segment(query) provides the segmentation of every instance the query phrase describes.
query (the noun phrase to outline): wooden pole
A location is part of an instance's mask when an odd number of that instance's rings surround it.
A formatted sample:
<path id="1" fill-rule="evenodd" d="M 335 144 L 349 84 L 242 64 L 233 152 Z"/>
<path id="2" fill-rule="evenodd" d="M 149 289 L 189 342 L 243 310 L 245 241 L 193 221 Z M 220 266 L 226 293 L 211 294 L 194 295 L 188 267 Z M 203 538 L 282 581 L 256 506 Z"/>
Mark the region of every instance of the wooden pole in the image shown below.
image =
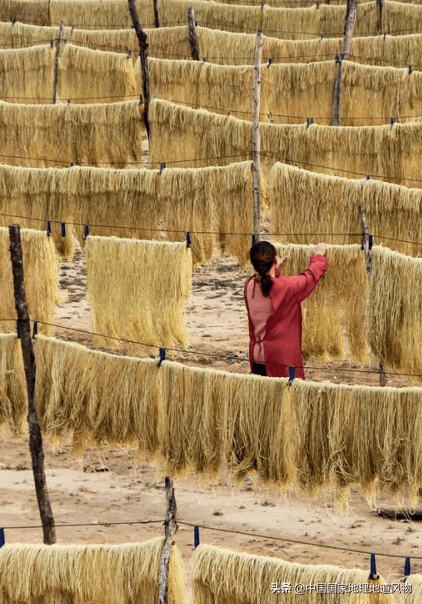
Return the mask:
<path id="1" fill-rule="evenodd" d="M 382 387 L 385 387 L 387 383 L 386 374 L 383 366 L 380 362 L 379 364 L 380 383 L 381 388 Z"/>
<path id="2" fill-rule="evenodd" d="M 367 272 L 369 278 L 371 273 L 372 267 L 372 254 L 370 246 L 370 236 L 368 232 L 367 220 L 366 219 L 365 211 L 362 205 L 358 205 L 358 210 L 361 224 L 362 234 L 362 247 L 364 252 Z M 380 385 L 384 387 L 387 384 L 385 371 L 383 366 L 380 362 L 379 365 Z"/>
<path id="3" fill-rule="evenodd" d="M 61 39 L 64 25 L 63 22 L 60 22 L 58 37 L 56 41 L 56 47 L 54 61 L 53 81 L 52 98 L 52 104 L 56 104 L 57 87 L 58 81 L 58 69 L 59 55 L 61 44 Z"/>
<path id="4" fill-rule="evenodd" d="M 159 589 L 159 593 L 158 604 L 168 604 L 168 578 L 170 561 L 171 545 L 172 545 L 174 536 L 178 529 L 177 519 L 176 521 L 177 508 L 173 484 L 172 480 L 167 475 L 165 479 L 167 506 L 166 518 L 164 522 L 165 532 L 165 539 L 161 556 L 160 566 L 158 579 Z"/>
<path id="5" fill-rule="evenodd" d="M 32 345 L 30 323 L 24 285 L 24 272 L 19 224 L 9 225 L 10 247 L 14 286 L 15 304 L 18 320 L 26 381 L 28 400 L 28 408 L 29 440 L 36 494 L 43 531 L 43 539 L 45 544 L 52 544 L 56 542 L 55 525 L 48 492 L 44 467 L 44 459 L 42 437 L 34 402 L 35 376 L 36 372 L 35 359 Z"/>
<path id="6" fill-rule="evenodd" d="M 370 276 L 372 265 L 372 254 L 370 248 L 370 239 L 368 231 L 367 222 L 364 208 L 362 205 L 358 205 L 358 210 L 361 224 L 362 234 L 362 248 L 364 252 L 368 277 Z"/>
<path id="7" fill-rule="evenodd" d="M 191 48 L 191 54 L 193 60 L 199 60 L 199 48 L 198 41 L 196 33 L 196 24 L 194 16 L 194 11 L 193 7 L 188 7 L 188 36 Z"/>
<path id="8" fill-rule="evenodd" d="M 378 21 L 377 26 L 378 34 L 382 34 L 383 16 L 383 10 L 384 0 L 376 0 L 376 2 L 378 9 Z"/>
<path id="9" fill-rule="evenodd" d="M 144 109 L 144 121 L 147 132 L 148 138 L 150 137 L 149 112 L 150 92 L 148 62 L 147 58 L 148 56 L 148 47 L 147 36 L 140 24 L 135 3 L 135 0 L 128 0 L 129 10 L 134 28 L 138 39 L 141 68 Z"/>
<path id="10" fill-rule="evenodd" d="M 253 163 L 252 167 L 253 175 L 253 196 L 254 218 L 253 230 L 255 237 L 255 241 L 258 242 L 260 237 L 261 229 L 260 200 L 260 138 L 259 125 L 260 103 L 261 81 L 262 48 L 263 44 L 263 37 L 262 30 L 258 30 L 256 37 L 256 41 L 254 65 L 253 107 L 252 126 L 252 155 Z"/>
<path id="11" fill-rule="evenodd" d="M 157 0 L 153 0 L 154 18 L 155 24 L 155 28 L 159 28 L 160 27 L 160 23 L 159 16 Z"/>
<path id="12" fill-rule="evenodd" d="M 345 23 L 343 41 L 340 56 L 337 61 L 338 66 L 334 88 L 333 119 L 333 126 L 339 126 L 340 93 L 341 91 L 341 78 L 342 64 L 343 60 L 347 60 L 350 52 L 350 47 L 353 36 L 357 10 L 358 0 L 347 0 L 347 5 Z"/>

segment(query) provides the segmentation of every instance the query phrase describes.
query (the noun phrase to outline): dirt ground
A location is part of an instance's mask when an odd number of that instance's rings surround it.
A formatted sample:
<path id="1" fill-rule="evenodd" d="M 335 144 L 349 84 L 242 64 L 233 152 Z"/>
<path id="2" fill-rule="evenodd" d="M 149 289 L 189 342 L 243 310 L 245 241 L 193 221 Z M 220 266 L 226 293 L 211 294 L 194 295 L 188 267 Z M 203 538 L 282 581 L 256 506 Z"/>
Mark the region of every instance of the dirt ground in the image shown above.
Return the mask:
<path id="1" fill-rule="evenodd" d="M 214 484 L 204 484 L 194 475 L 175 481 L 180 527 L 175 539 L 183 554 L 188 574 L 193 545 L 193 528 L 182 523 L 196 524 L 254 534 L 258 537 L 201 528 L 201 541 L 245 552 L 280 557 L 286 560 L 307 563 L 322 563 L 369 569 L 369 555 L 319 547 L 317 543 L 393 555 L 397 558 L 378 557 L 378 572 L 391 583 L 402 579 L 404 556 L 422 556 L 421 530 L 418 523 L 408 518 L 394 519 L 380 517 L 376 509 L 393 509 L 394 503 L 385 497 L 370 506 L 357 491 L 353 491 L 348 512 L 340 516 L 329 495 L 312 500 L 299 493 L 280 494 L 257 485 L 251 476 L 239 486 L 232 485 L 227 475 Z M 132 452 L 126 449 L 104 449 L 100 455 L 95 451 L 88 451 L 81 460 L 73 457 L 66 442 L 59 451 L 52 451 L 47 441 L 45 445 L 48 484 L 57 525 L 80 523 L 88 526 L 57 528 L 59 543 L 114 543 L 145 540 L 163 534 L 162 524 L 103 526 L 99 524 L 163 519 L 165 512 L 164 477 L 146 462 L 135 468 Z M 196 352 L 227 356 L 228 360 L 188 353 L 175 354 L 173 358 L 198 366 L 206 365 L 242 373 L 248 372 L 247 353 L 247 322 L 243 301 L 242 286 L 246 274 L 228 257 L 201 268 L 194 273 L 192 298 L 188 310 L 191 347 Z M 39 524 L 27 439 L 14 443 L 4 430 L 0 435 L 0 460 L 1 508 L 0 525 L 5 526 L 6 542 L 41 542 L 42 534 L 40 528 L 24 528 Z M 64 301 L 57 310 L 55 322 L 65 327 L 55 332 L 58 337 L 94 346 L 91 336 L 71 329 L 92 330 L 85 293 L 85 270 L 83 253 L 78 249 L 73 263 L 63 263 L 60 278 Z M 337 362 L 306 371 L 308 379 L 378 385 L 380 376 L 346 371 L 357 367 L 346 362 Z M 412 560 L 412 572 L 422 571 L 422 560 Z M 389 379 L 388 385 L 403 386 L 408 384 L 397 379 Z M 308 542 L 308 545 L 291 543 L 289 539 Z"/>

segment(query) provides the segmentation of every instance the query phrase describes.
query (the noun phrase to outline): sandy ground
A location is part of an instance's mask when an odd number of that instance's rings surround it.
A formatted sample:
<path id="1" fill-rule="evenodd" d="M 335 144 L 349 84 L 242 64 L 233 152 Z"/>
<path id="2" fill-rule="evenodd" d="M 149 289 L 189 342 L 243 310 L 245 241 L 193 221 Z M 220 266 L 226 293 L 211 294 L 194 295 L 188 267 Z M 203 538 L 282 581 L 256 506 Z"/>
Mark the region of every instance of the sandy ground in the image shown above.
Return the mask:
<path id="1" fill-rule="evenodd" d="M 333 564 L 369 569 L 369 555 L 319 547 L 315 544 L 337 545 L 347 548 L 399 556 L 395 558 L 378 557 L 378 571 L 390 582 L 397 582 L 402 576 L 405 556 L 422 556 L 421 529 L 412 519 L 388 519 L 377 515 L 376 508 L 392 509 L 394 502 L 383 498 L 370 507 L 357 491 L 353 491 L 348 512 L 340 516 L 330 496 L 311 500 L 299 493 L 280 494 L 255 484 L 253 477 L 249 477 L 240 485 L 234 486 L 224 474 L 216 484 L 203 484 L 199 477 L 191 476 L 175 481 L 180 526 L 176 541 L 183 554 L 188 574 L 193 545 L 193 529 L 182 522 L 262 535 L 257 537 L 205 529 L 201 530 L 201 541 L 226 547 L 239 551 L 280 557 L 290 561 Z M 57 524 L 80 523 L 89 526 L 57 528 L 58 541 L 62 543 L 115 543 L 147 539 L 163 534 L 162 524 L 102 526 L 98 523 L 163 520 L 165 512 L 164 477 L 146 463 L 135 468 L 132 452 L 124 449 L 88 451 L 81 460 L 71 456 L 69 447 L 66 443 L 55 453 L 46 442 L 46 468 L 53 509 Z M 185 353 L 174 356 L 193 365 L 207 365 L 238 372 L 248 372 L 247 353 L 247 326 L 241 286 L 246 275 L 232 259 L 221 259 L 195 272 L 192 298 L 189 307 L 189 328 L 192 350 L 226 356 L 228 360 Z M 38 525 L 39 519 L 34 490 L 27 439 L 12 443 L 8 432 L 0 432 L 1 525 L 6 527 L 6 542 L 41 542 L 42 534 L 39 528 L 8 528 Z M 89 307 L 85 295 L 85 270 L 83 253 L 78 249 L 73 263 L 62 263 L 60 284 L 65 298 L 56 315 L 56 322 L 65 327 L 55 333 L 59 337 L 94 346 L 91 336 L 71 329 L 91 330 Z M 338 362 L 306 372 L 309 379 L 354 383 L 379 384 L 379 375 L 347 372 L 354 366 L 346 362 Z M 412 572 L 422 571 L 422 560 L 413 560 Z M 397 380 L 389 379 L 389 385 L 408 385 Z M 309 542 L 309 545 L 293 544 L 289 539 Z"/>

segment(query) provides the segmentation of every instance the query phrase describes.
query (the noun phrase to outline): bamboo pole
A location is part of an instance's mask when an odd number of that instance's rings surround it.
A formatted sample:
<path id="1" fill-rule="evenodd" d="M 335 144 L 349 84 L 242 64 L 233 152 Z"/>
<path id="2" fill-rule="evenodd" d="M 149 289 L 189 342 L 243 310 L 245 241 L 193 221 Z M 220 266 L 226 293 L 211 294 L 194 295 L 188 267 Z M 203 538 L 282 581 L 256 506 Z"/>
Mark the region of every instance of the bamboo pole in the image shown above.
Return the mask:
<path id="1" fill-rule="evenodd" d="M 177 519 L 176 521 L 177 508 L 173 484 L 172 480 L 166 475 L 165 481 L 167 504 L 166 518 L 164 522 L 165 532 L 165 539 L 161 556 L 160 567 L 158 579 L 159 589 L 159 593 L 158 604 L 168 604 L 168 579 L 170 560 L 171 548 L 174 536 L 178 529 Z"/>
<path id="2" fill-rule="evenodd" d="M 262 49 L 263 45 L 263 37 L 262 30 L 258 30 L 256 37 L 254 68 L 253 103 L 252 130 L 252 153 L 253 163 L 252 167 L 253 175 L 253 197 L 254 217 L 253 232 L 255 236 L 255 241 L 258 242 L 260 237 L 261 229 L 260 198 L 260 135 L 259 128 L 260 106 L 261 80 Z"/>
<path id="3" fill-rule="evenodd" d="M 139 42 L 139 51 L 141 66 L 142 83 L 143 91 L 144 113 L 144 121 L 147 132 L 148 140 L 150 136 L 149 113 L 150 92 L 148 62 L 147 58 L 148 56 L 148 48 L 147 35 L 143 30 L 140 23 L 136 7 L 135 0 L 128 0 L 129 11 L 131 16 L 133 25 Z"/>
<path id="4" fill-rule="evenodd" d="M 343 60 L 347 60 L 350 52 L 350 47 L 352 39 L 356 20 L 356 16 L 358 4 L 358 0 L 347 0 L 347 5 L 343 41 L 340 55 L 337 61 L 338 66 L 334 88 L 333 119 L 333 126 L 339 126 L 340 92 L 341 94 L 341 80 L 342 64 Z"/>
<path id="5" fill-rule="evenodd" d="M 199 46 L 197 37 L 196 32 L 196 24 L 194 16 L 194 10 L 192 6 L 188 8 L 188 36 L 191 48 L 191 54 L 193 60 L 199 60 Z"/>
<path id="6" fill-rule="evenodd" d="M 29 441 L 36 494 L 43 531 L 43 539 L 45 544 L 52 544 L 56 542 L 55 525 L 46 482 L 42 437 L 34 402 L 35 379 L 36 371 L 35 359 L 32 345 L 30 323 L 24 285 L 24 272 L 19 224 L 9 225 L 10 247 L 14 286 L 15 303 L 18 321 L 24 365 L 28 399 L 28 409 Z"/>
<path id="7" fill-rule="evenodd" d="M 54 61 L 53 81 L 52 98 L 52 104 L 56 104 L 57 89 L 58 79 L 58 68 L 59 56 L 61 44 L 61 40 L 64 26 L 63 22 L 60 22 L 58 37 L 56 41 L 56 47 Z"/>

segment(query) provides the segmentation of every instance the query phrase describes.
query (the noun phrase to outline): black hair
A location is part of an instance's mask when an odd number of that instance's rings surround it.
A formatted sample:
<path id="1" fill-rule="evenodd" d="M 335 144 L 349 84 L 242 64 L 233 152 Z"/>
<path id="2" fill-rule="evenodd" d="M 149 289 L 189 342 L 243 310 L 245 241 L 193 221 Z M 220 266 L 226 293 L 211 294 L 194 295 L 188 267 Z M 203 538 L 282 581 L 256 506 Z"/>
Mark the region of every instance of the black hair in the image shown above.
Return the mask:
<path id="1" fill-rule="evenodd" d="M 264 296 L 269 296 L 269 294 L 273 284 L 271 277 L 268 273 L 273 265 L 276 257 L 276 249 L 269 241 L 261 241 L 253 246 L 250 250 L 250 260 L 255 270 L 260 277 L 261 288 Z"/>

